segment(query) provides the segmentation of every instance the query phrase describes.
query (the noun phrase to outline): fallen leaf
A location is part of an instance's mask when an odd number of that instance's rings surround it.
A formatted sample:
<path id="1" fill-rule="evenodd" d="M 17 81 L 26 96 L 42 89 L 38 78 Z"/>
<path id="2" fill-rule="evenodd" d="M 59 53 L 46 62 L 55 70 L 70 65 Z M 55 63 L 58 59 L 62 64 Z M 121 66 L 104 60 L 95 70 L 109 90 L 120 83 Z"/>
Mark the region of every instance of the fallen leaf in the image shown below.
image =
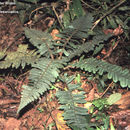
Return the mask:
<path id="1" fill-rule="evenodd" d="M 56 125 L 58 129 L 59 130 L 70 130 L 66 124 L 66 122 L 63 118 L 62 114 L 64 113 L 60 111 L 59 111 L 56 116 Z"/>
<path id="2" fill-rule="evenodd" d="M 123 95 L 122 96 L 120 100 L 114 103 L 116 105 L 118 105 L 118 108 L 123 109 L 130 108 L 130 91 L 127 92 Z"/>
<path id="3" fill-rule="evenodd" d="M 94 100 L 94 96 L 95 88 L 92 88 L 89 93 L 86 99 L 87 101 L 91 101 Z"/>
<path id="4" fill-rule="evenodd" d="M 51 33 L 52 38 L 55 40 L 59 40 L 60 38 L 55 35 L 60 33 L 59 32 L 57 29 L 53 29 Z"/>

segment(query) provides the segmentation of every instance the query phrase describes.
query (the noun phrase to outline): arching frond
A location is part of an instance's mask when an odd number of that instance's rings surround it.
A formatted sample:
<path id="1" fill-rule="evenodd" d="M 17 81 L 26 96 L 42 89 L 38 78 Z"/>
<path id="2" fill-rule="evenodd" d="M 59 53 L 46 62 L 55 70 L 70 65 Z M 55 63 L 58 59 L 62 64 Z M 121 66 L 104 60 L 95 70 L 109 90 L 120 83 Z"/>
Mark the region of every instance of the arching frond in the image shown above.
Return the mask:
<path id="1" fill-rule="evenodd" d="M 79 61 L 79 62 L 76 63 L 72 66 L 76 66 L 74 67 L 79 68 L 86 71 L 94 73 L 98 73 L 99 75 L 103 75 L 104 72 L 107 72 L 107 75 L 109 79 L 113 79 L 114 82 L 120 81 L 120 85 L 123 87 L 127 87 L 127 85 L 130 89 L 130 71 L 128 69 L 124 69 L 123 71 L 122 67 L 115 65 L 113 65 L 104 61 L 98 60 L 96 58 L 92 58 L 84 59 L 81 58 Z"/>

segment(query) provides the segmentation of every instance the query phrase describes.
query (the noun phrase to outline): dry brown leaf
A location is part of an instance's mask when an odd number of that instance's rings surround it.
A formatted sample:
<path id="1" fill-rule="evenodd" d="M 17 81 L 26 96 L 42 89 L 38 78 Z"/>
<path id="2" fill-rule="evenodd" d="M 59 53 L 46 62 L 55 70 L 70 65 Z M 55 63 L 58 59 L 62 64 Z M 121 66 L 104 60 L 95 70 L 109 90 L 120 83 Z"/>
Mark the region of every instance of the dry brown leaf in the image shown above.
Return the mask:
<path id="1" fill-rule="evenodd" d="M 115 105 L 120 105 L 118 106 L 121 110 L 122 109 L 130 108 L 130 91 L 129 91 L 123 95 L 122 96 L 120 100 L 115 103 Z"/>
<path id="2" fill-rule="evenodd" d="M 5 128 L 3 129 L 8 130 L 19 130 L 19 129 L 21 122 L 21 121 L 14 118 L 10 118 L 6 121 L 5 126 Z"/>
<path id="3" fill-rule="evenodd" d="M 70 130 L 66 124 L 66 122 L 64 120 L 62 114 L 64 113 L 62 111 L 58 111 L 58 113 L 56 115 L 56 125 L 58 129 L 59 130 Z"/>
<path id="4" fill-rule="evenodd" d="M 55 35 L 60 33 L 59 32 L 57 29 L 53 29 L 51 33 L 52 38 L 55 40 L 59 40 L 60 38 Z"/>
<path id="5" fill-rule="evenodd" d="M 123 30 L 119 24 L 118 28 L 114 29 L 113 32 L 115 36 L 117 36 L 123 33 Z"/>
<path id="6" fill-rule="evenodd" d="M 130 110 L 122 110 L 117 112 L 111 113 L 111 114 L 110 118 L 114 118 L 112 119 L 117 120 L 116 123 L 117 121 L 117 125 L 119 125 L 123 127 L 128 126 L 130 123 Z"/>
<path id="7" fill-rule="evenodd" d="M 102 31 L 106 34 L 106 35 L 110 33 L 115 35 L 116 36 L 117 36 L 123 33 L 123 30 L 120 25 L 115 29 L 114 30 L 112 29 L 107 29 Z"/>
<path id="8" fill-rule="evenodd" d="M 87 101 L 91 101 L 95 99 L 94 98 L 95 88 L 92 88 L 89 93 L 86 99 Z"/>

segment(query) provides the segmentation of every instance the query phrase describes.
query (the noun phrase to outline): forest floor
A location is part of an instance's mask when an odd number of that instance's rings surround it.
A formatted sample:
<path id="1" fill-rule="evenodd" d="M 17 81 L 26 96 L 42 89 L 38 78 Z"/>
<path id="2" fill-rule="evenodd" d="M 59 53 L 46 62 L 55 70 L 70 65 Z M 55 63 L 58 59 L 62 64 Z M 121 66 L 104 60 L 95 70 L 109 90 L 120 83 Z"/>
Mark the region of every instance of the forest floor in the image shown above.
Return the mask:
<path id="1" fill-rule="evenodd" d="M 0 70 L 0 130 L 45 130 L 50 128 L 52 130 L 57 130 L 55 129 L 62 130 L 69 130 L 62 120 L 61 113 L 58 109 L 59 105 L 57 100 L 54 96 L 55 92 L 55 90 L 50 90 L 47 94 L 47 98 L 43 97 L 39 100 L 38 101 L 31 104 L 26 109 L 20 116 L 17 114 L 17 110 L 20 103 L 21 91 L 21 87 L 23 84 L 27 84 L 28 80 L 28 73 L 24 73 L 19 75 L 15 78 L 14 73 L 16 73 L 16 76 L 19 70 L 6 69 L 8 70 Z M 3 50 L 4 48 L 8 48 L 8 51 L 14 51 L 16 50 L 18 45 L 24 42 L 25 36 L 24 38 L 23 31 L 23 26 L 20 22 L 18 17 L 17 14 L 0 14 L 0 49 Z M 112 108 L 113 111 L 109 112 L 110 116 L 114 119 L 115 124 L 121 126 L 118 128 L 126 128 L 130 129 L 130 96 L 130 92 L 126 89 L 119 88 L 115 91 L 120 93 L 123 95 L 116 105 L 118 105 L 118 107 L 114 109 Z M 130 69 L 130 59 L 128 59 L 127 52 L 125 49 L 126 46 L 130 44 L 130 41 L 126 43 L 119 43 L 118 45 L 111 53 L 107 58 L 107 61 L 113 64 L 116 64 L 122 66 L 123 68 L 127 68 Z M 88 98 L 93 99 L 93 98 L 97 93 L 94 89 L 95 85 L 91 86 L 87 86 L 86 90 L 89 94 Z M 41 30 L 46 30 L 48 26 L 44 25 L 44 21 L 40 20 L 33 28 Z M 102 93 L 98 94 L 101 95 Z"/>

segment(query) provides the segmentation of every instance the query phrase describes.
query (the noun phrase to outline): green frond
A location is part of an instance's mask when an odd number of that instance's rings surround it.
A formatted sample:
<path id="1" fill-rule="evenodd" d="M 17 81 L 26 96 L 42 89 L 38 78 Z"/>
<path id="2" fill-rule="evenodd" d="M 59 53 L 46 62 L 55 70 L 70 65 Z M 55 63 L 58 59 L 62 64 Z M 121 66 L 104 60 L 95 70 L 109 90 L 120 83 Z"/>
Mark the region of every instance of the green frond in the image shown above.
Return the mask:
<path id="1" fill-rule="evenodd" d="M 64 110 L 63 116 L 65 120 L 66 120 L 68 125 L 76 126 L 78 128 L 82 129 L 86 128 L 87 121 L 85 117 L 87 114 L 87 109 L 83 108 L 84 107 L 79 107 L 78 104 L 82 104 L 86 103 L 84 94 L 86 93 L 80 90 L 79 91 L 78 93 L 73 93 L 73 91 L 77 89 L 77 91 L 80 87 L 80 84 L 71 84 L 72 78 L 70 78 L 66 80 L 66 84 L 68 81 L 67 88 L 68 86 L 68 90 L 66 91 L 58 91 L 56 94 L 57 98 L 58 97 L 60 105 L 61 103 L 60 109 Z"/>
<path id="2" fill-rule="evenodd" d="M 92 42 L 88 41 L 90 42 L 86 42 L 80 45 L 77 45 L 76 50 L 74 47 L 73 52 L 72 50 L 68 58 L 70 58 L 70 59 L 75 57 L 76 56 L 80 56 L 83 52 L 87 53 L 94 50 L 95 48 L 95 47 L 99 46 L 99 44 L 103 42 L 108 40 L 111 36 L 112 35 L 105 35 L 103 32 L 99 31 L 98 31 L 96 35 L 92 37 L 94 38 L 90 41 Z"/>
<path id="3" fill-rule="evenodd" d="M 62 40 L 59 41 L 63 44 L 60 44 L 61 49 L 63 46 L 64 54 L 64 55 L 68 57 L 69 61 L 70 60 L 76 56 L 80 56 L 83 52 L 87 53 L 91 51 L 94 51 L 96 47 L 97 47 L 102 43 L 105 41 L 106 41 L 112 36 L 111 34 L 105 35 L 103 31 L 102 33 L 102 30 L 97 30 L 91 31 L 91 30 L 93 23 L 93 19 L 92 14 L 89 13 L 76 19 L 67 27 L 69 28 L 63 29 L 65 30 L 58 35 Z"/>
<path id="4" fill-rule="evenodd" d="M 45 85 L 40 87 L 40 88 L 35 87 L 31 87 L 27 85 L 24 85 L 22 86 L 23 90 L 21 94 L 22 95 L 21 98 L 20 104 L 18 109 L 17 112 L 18 113 L 26 106 L 30 103 L 36 99 L 38 99 L 39 98 L 42 93 L 43 95 L 43 92 L 47 91 L 47 88 L 49 88 L 46 84 Z"/>
<path id="5" fill-rule="evenodd" d="M 78 38 L 80 39 L 87 38 L 90 34 L 89 35 L 90 31 L 91 27 L 92 29 L 93 22 L 93 18 L 91 14 L 89 13 L 76 19 L 67 27 L 69 28 L 67 28 L 61 33 L 65 35 L 63 36 L 67 36 L 73 34 L 72 38 Z"/>
<path id="6" fill-rule="evenodd" d="M 94 74 L 98 72 L 99 75 L 103 75 L 104 72 L 106 72 L 108 77 L 108 79 L 113 79 L 114 82 L 120 81 L 120 85 L 123 87 L 127 87 L 127 85 L 130 89 L 130 71 L 128 69 L 124 69 L 123 71 L 122 67 L 115 65 L 113 65 L 104 61 L 98 60 L 95 58 L 90 58 L 86 59 L 80 59 L 78 63 L 73 64 L 74 67 L 81 68 L 83 70 L 94 73 Z"/>
<path id="7" fill-rule="evenodd" d="M 41 32 L 43 31 L 33 29 L 25 28 L 24 31 L 25 29 L 25 34 L 27 38 L 29 38 L 30 41 L 32 45 L 34 45 L 38 50 L 41 55 L 42 55 L 48 52 L 48 49 L 52 48 L 53 42 L 52 38 L 50 34 L 46 32 Z"/>
<path id="8" fill-rule="evenodd" d="M 59 75 L 59 68 L 62 68 L 64 63 L 63 64 L 61 60 L 59 60 L 53 61 L 53 60 L 45 58 L 41 58 L 40 60 L 32 65 L 33 68 L 32 69 L 30 72 L 29 81 L 28 85 L 23 85 L 23 89 L 21 101 L 17 112 L 19 113 L 26 105 L 39 98 L 40 96 L 41 95 L 49 89 L 52 84 L 52 82 L 55 82 L 55 80 Z"/>
<path id="9" fill-rule="evenodd" d="M 0 62 L 0 67 L 1 69 L 5 69 L 10 67 L 15 68 L 17 68 L 21 65 L 23 69 L 25 66 L 26 65 L 33 64 L 35 62 L 39 59 L 39 57 L 36 51 L 34 50 L 28 50 L 27 47 L 28 49 L 28 45 L 19 45 L 18 49 L 16 50 L 18 51 L 13 52 L 9 52 L 3 53 L 3 56 L 1 54 L 1 57 L 6 57 Z"/>
<path id="10" fill-rule="evenodd" d="M 89 32 L 93 24 L 93 18 L 92 14 L 89 13 L 85 15 L 80 17 L 79 18 L 74 20 L 72 23 L 73 24 L 70 24 L 69 28 L 72 28 L 79 31 L 80 32 L 78 32 L 74 35 L 80 38 L 86 38 L 86 33 L 88 33 L 88 30 Z"/>

